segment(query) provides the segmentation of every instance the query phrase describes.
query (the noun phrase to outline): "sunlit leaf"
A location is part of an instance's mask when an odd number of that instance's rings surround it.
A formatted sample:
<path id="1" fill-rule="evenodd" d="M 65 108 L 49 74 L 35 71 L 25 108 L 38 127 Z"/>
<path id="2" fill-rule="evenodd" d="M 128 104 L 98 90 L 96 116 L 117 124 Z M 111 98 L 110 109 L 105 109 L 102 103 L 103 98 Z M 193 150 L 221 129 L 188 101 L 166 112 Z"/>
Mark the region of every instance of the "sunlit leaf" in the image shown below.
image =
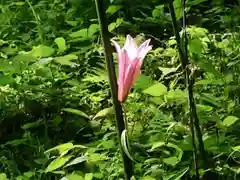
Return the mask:
<path id="1" fill-rule="evenodd" d="M 4 173 L 0 173 L 0 180 L 10 180 L 6 177 L 8 176 Z"/>
<path id="2" fill-rule="evenodd" d="M 62 65 L 72 66 L 71 65 L 73 64 L 72 60 L 76 60 L 79 58 L 77 56 L 72 54 L 68 54 L 68 55 L 57 57 L 54 58 L 54 61 Z"/>
<path id="3" fill-rule="evenodd" d="M 49 56 L 53 55 L 54 51 L 54 49 L 48 46 L 43 45 L 39 45 L 39 46 L 33 48 L 32 51 L 28 52 L 28 54 L 37 58 L 49 57 Z"/>
<path id="4" fill-rule="evenodd" d="M 81 116 L 82 116 L 89 119 L 89 116 L 80 110 L 69 108 L 64 108 L 61 110 L 68 112 Z"/>
<path id="5" fill-rule="evenodd" d="M 223 125 L 224 125 L 228 127 L 232 125 L 239 120 L 239 118 L 234 116 L 227 116 L 223 121 Z"/>
<path id="6" fill-rule="evenodd" d="M 101 110 L 95 115 L 93 119 L 103 118 L 109 115 L 113 115 L 114 114 L 114 110 L 113 107 L 109 107 L 111 108 L 106 108 Z"/>
<path id="7" fill-rule="evenodd" d="M 87 173 L 86 175 L 85 173 L 85 177 L 84 180 L 92 180 L 93 178 L 93 173 Z"/>
<path id="8" fill-rule="evenodd" d="M 185 168 L 180 171 L 172 173 L 171 175 L 166 178 L 163 179 L 165 180 L 180 180 L 182 176 L 183 177 L 189 170 L 189 167 L 187 167 Z"/>
<path id="9" fill-rule="evenodd" d="M 106 13 L 109 13 L 107 14 L 112 15 L 118 11 L 122 6 L 118 5 L 110 5 L 106 11 Z"/>
<path id="10" fill-rule="evenodd" d="M 48 166 L 45 171 L 46 172 L 51 172 L 61 167 L 66 163 L 69 161 L 72 156 L 68 155 L 70 156 L 60 157 L 52 161 Z"/>
<path id="11" fill-rule="evenodd" d="M 73 145 L 72 143 L 64 143 L 66 144 L 62 144 L 50 149 L 45 152 L 46 153 L 50 152 L 54 150 L 58 150 L 60 154 L 65 151 L 65 150 L 70 149 L 74 146 Z"/>
<path id="12" fill-rule="evenodd" d="M 68 175 L 64 178 L 66 179 L 60 179 L 63 180 L 83 180 L 85 179 L 81 176 L 75 173 L 73 174 Z"/>
<path id="13" fill-rule="evenodd" d="M 82 157 L 78 157 L 74 159 L 65 165 L 65 167 L 71 166 L 74 165 L 87 161 L 87 157 L 85 156 L 80 156 Z"/>
<path id="14" fill-rule="evenodd" d="M 55 43 L 56 43 L 59 49 L 59 52 L 63 52 L 67 49 L 65 39 L 63 37 L 59 37 L 55 39 Z"/>
<path id="15" fill-rule="evenodd" d="M 164 157 L 163 162 L 168 165 L 175 166 L 179 161 L 178 157 L 171 157 L 167 158 L 165 158 Z"/>
<path id="16" fill-rule="evenodd" d="M 159 96 L 164 95 L 167 91 L 167 87 L 164 85 L 160 83 L 156 83 L 158 84 L 155 84 L 144 90 L 143 93 L 148 94 L 152 96 Z"/>

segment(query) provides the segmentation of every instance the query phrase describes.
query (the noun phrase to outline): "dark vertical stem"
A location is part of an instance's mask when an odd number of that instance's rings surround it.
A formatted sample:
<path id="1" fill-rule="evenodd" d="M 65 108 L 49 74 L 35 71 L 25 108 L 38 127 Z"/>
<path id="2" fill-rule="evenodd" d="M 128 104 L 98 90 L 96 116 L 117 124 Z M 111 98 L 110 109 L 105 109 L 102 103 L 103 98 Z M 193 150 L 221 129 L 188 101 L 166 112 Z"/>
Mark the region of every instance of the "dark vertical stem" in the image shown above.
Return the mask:
<path id="1" fill-rule="evenodd" d="M 116 76 L 113 59 L 111 49 L 110 39 L 109 37 L 108 26 L 104 5 L 103 0 L 95 0 L 95 1 L 97 12 L 99 22 L 102 41 L 104 48 L 105 57 L 107 68 L 109 79 L 110 86 L 112 97 L 114 107 L 116 115 L 116 126 L 118 134 L 119 142 L 120 145 L 122 131 L 125 129 L 125 125 L 124 120 L 122 107 L 117 97 L 117 81 Z M 130 180 L 133 174 L 133 169 L 132 162 L 127 156 L 124 152 L 121 146 L 120 147 L 123 160 L 124 171 L 126 180 Z"/>
<path id="2" fill-rule="evenodd" d="M 189 73 L 187 69 L 186 70 L 185 78 L 186 86 L 188 86 L 188 99 L 189 107 L 190 121 L 190 125 L 192 137 L 193 152 L 194 168 L 195 166 L 196 178 L 197 180 L 200 179 L 198 163 L 197 154 L 197 150 L 195 138 L 194 122 L 193 111 L 192 113 L 191 102 L 191 98 L 192 100 L 189 89 L 193 89 L 189 86 Z M 186 4 L 185 0 L 183 0 L 183 27 L 184 31 L 183 32 L 182 45 L 184 49 L 183 49 L 185 57 L 186 65 L 188 62 L 188 54 L 187 47 L 188 41 L 186 29 L 186 12 L 185 10 Z"/>
<path id="3" fill-rule="evenodd" d="M 184 29 L 183 41 L 182 42 L 179 34 L 180 30 L 180 29 L 176 19 L 175 11 L 174 9 L 172 0 L 169 0 L 169 8 L 172 19 L 172 22 L 174 31 L 176 38 L 178 48 L 180 57 L 180 59 L 183 71 L 185 71 L 185 79 L 186 87 L 188 91 L 188 95 L 189 109 L 191 125 L 192 137 L 193 135 L 194 137 L 194 127 L 195 127 L 197 139 L 198 139 L 199 149 L 201 155 L 204 162 L 205 169 L 206 167 L 207 169 L 207 164 L 204 145 L 202 138 L 202 135 L 199 123 L 199 120 L 197 115 L 196 106 L 193 94 L 193 89 L 194 79 L 190 79 L 190 69 L 188 69 L 188 64 L 187 43 L 187 37 L 186 30 Z M 183 22 L 184 28 L 186 28 L 186 21 L 185 4 L 185 0 L 183 0 L 184 12 Z M 195 151 L 195 158 L 197 150 L 193 150 Z M 196 146 L 194 141 L 193 143 L 195 147 Z M 198 175 L 198 173 L 196 170 L 196 175 Z M 195 138 L 193 137 L 193 141 Z M 182 44 L 180 43 L 183 42 Z"/>

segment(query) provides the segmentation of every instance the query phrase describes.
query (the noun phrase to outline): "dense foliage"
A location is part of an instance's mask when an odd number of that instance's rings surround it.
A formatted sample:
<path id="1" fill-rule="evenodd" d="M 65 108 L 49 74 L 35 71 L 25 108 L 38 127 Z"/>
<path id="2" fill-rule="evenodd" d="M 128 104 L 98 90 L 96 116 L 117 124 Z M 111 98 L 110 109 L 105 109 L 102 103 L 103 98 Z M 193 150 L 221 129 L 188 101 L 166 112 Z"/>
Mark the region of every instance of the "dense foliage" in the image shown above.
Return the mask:
<path id="1" fill-rule="evenodd" d="M 94 1 L 90 0 L 0 0 L 0 124 L 0 180 L 43 180 L 58 179 L 65 180 L 124 179 L 123 170 L 115 124 L 116 124 L 105 66 L 104 55 Z M 195 173 L 189 116 L 188 99 L 184 84 L 184 77 L 180 67 L 178 51 L 172 28 L 171 18 L 165 1 L 149 0 L 112 0 L 106 1 L 109 24 L 108 28 L 113 39 L 123 44 L 127 33 L 137 37 L 139 42 L 151 37 L 151 43 L 154 47 L 145 59 L 141 75 L 124 105 L 124 113 L 127 120 L 131 157 L 133 158 L 135 179 L 146 180 L 161 180 L 194 179 Z M 237 1 L 209 0 L 187 0 L 187 26 L 189 59 L 194 70 L 191 74 L 194 78 L 194 95 L 209 167 L 205 170 L 202 158 L 197 158 L 200 175 L 203 179 L 206 173 L 214 179 L 238 179 L 240 171 L 239 161 L 240 155 L 239 121 L 240 115 L 240 65 L 240 35 L 239 31 L 240 13 Z M 182 26 L 182 13 L 181 0 L 175 0 L 174 5 L 179 26 Z"/>

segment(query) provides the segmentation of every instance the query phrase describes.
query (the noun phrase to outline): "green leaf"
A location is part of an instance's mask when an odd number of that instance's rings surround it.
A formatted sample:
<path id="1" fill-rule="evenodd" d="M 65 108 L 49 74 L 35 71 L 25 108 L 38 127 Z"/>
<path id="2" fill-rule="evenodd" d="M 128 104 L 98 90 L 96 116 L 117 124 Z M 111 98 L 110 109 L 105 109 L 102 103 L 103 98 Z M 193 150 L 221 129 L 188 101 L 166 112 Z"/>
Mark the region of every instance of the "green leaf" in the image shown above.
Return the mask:
<path id="1" fill-rule="evenodd" d="M 56 38 L 54 42 L 56 43 L 59 49 L 59 52 L 63 52 L 67 49 L 66 44 L 66 42 L 64 38 L 63 37 L 60 37 Z"/>
<path id="2" fill-rule="evenodd" d="M 223 125 L 227 126 L 228 127 L 232 125 L 237 121 L 239 120 L 239 118 L 234 116 L 227 116 L 223 121 Z"/>
<path id="3" fill-rule="evenodd" d="M 70 156 L 60 157 L 59 157 L 51 162 L 48 166 L 45 171 L 47 174 L 47 172 L 51 172 L 63 166 L 64 166 L 64 164 L 68 162 L 72 156 L 68 155 Z"/>
<path id="4" fill-rule="evenodd" d="M 171 73 L 176 71 L 178 68 L 171 68 L 159 67 L 159 70 L 163 71 L 162 72 L 162 77 L 163 77 Z"/>
<path id="5" fill-rule="evenodd" d="M 0 180 L 8 180 L 7 175 L 4 173 L 0 173 Z"/>
<path id="6" fill-rule="evenodd" d="M 183 15 L 183 7 L 181 1 L 182 0 L 174 0 L 173 4 L 174 6 L 176 17 L 178 21 Z"/>
<path id="7" fill-rule="evenodd" d="M 112 15 L 118 11 L 119 11 L 119 9 L 123 6 L 117 5 L 110 5 L 106 11 L 107 14 Z"/>
<path id="8" fill-rule="evenodd" d="M 24 124 L 21 128 L 25 130 L 32 128 L 35 128 L 43 124 L 41 123 L 44 121 L 40 120 L 35 122 Z"/>
<path id="9" fill-rule="evenodd" d="M 62 65 L 72 66 L 71 65 L 73 64 L 72 60 L 76 60 L 79 58 L 77 56 L 72 54 L 68 54 L 68 55 L 57 57 L 54 58 L 54 61 Z"/>
<path id="10" fill-rule="evenodd" d="M 45 154 L 50 152 L 56 150 L 60 153 L 58 154 L 61 154 L 67 150 L 72 149 L 74 147 L 72 143 L 68 142 L 70 143 L 61 144 L 50 149 L 46 151 L 45 150 Z"/>
<path id="11" fill-rule="evenodd" d="M 167 87 L 164 85 L 160 83 L 156 83 L 158 84 L 155 84 L 144 90 L 143 93 L 148 94 L 152 96 L 160 96 L 164 95 L 167 91 Z"/>
<path id="12" fill-rule="evenodd" d="M 86 175 L 85 173 L 85 177 L 84 180 L 92 180 L 93 178 L 93 173 L 87 173 Z"/>
<path id="13" fill-rule="evenodd" d="M 182 176 L 183 177 L 189 170 L 189 167 L 187 167 L 185 168 L 180 171 L 170 175 L 168 178 L 164 178 L 164 180 L 180 180 Z"/>
<path id="14" fill-rule="evenodd" d="M 132 156 L 131 156 L 129 151 L 128 148 L 128 143 L 126 130 L 125 128 L 122 132 L 121 137 L 121 145 L 123 149 L 123 150 L 125 153 L 129 158 L 130 159 L 135 162 L 135 161 Z"/>
<path id="15" fill-rule="evenodd" d="M 36 70 L 36 75 L 39 76 L 47 78 L 52 78 L 52 73 L 51 68 L 45 67 L 44 68 L 40 68 Z"/>
<path id="16" fill-rule="evenodd" d="M 60 179 L 63 180 L 83 180 L 85 179 L 81 176 L 75 173 L 73 174 L 67 175 L 65 179 Z"/>
<path id="17" fill-rule="evenodd" d="M 100 28 L 99 30 L 99 24 L 91 24 L 89 28 L 88 29 L 88 37 L 91 38 L 95 35 L 95 33 L 99 32 Z"/>
<path id="18" fill-rule="evenodd" d="M 28 54 L 37 58 L 49 57 L 49 56 L 53 55 L 55 51 L 54 50 L 54 49 L 48 46 L 43 45 L 39 45 L 39 46 L 33 48 L 32 51 L 28 52 Z"/>
<path id="19" fill-rule="evenodd" d="M 103 118 L 109 115 L 113 115 L 114 114 L 114 110 L 113 107 L 109 107 L 111 108 L 106 108 L 101 110 L 94 116 L 93 120 L 100 118 Z"/>
<path id="20" fill-rule="evenodd" d="M 10 85 L 14 83 L 15 82 L 13 78 L 5 75 L 0 75 L 0 85 L 5 85 L 9 84 Z"/>
<path id="21" fill-rule="evenodd" d="M 150 176 L 144 176 L 144 177 L 140 179 L 142 180 L 156 180 L 156 179 Z"/>
<path id="22" fill-rule="evenodd" d="M 65 167 L 71 166 L 74 165 L 87 161 L 87 157 L 85 156 L 80 156 L 82 157 L 78 157 L 74 159 L 65 165 Z"/>
<path id="23" fill-rule="evenodd" d="M 195 38 L 193 39 L 189 39 L 189 51 L 194 54 L 196 54 L 200 56 L 202 52 L 203 46 L 200 39 L 199 38 Z"/>
<path id="24" fill-rule="evenodd" d="M 82 116 L 89 119 L 89 116 L 83 112 L 79 110 L 70 108 L 63 108 L 65 109 L 61 109 L 64 111 L 79 115 L 80 116 Z"/>
<path id="25" fill-rule="evenodd" d="M 84 39 L 87 39 L 88 35 L 88 29 L 86 28 L 84 29 L 82 29 L 72 33 L 68 36 L 71 36 L 73 38 L 79 38 L 80 37 Z"/>
<path id="26" fill-rule="evenodd" d="M 88 162 L 93 163 L 99 163 L 99 161 L 103 161 L 107 159 L 107 158 L 104 154 L 96 153 L 89 153 Z"/>
<path id="27" fill-rule="evenodd" d="M 187 5 L 194 6 L 206 1 L 208 0 L 189 0 L 188 2 L 187 0 Z"/>
<path id="28" fill-rule="evenodd" d="M 175 166 L 179 161 L 178 157 L 171 157 L 167 158 L 165 158 L 164 157 L 163 162 L 168 165 Z"/>
<path id="29" fill-rule="evenodd" d="M 108 30 L 111 32 L 122 24 L 124 23 L 124 19 L 123 18 L 119 18 L 115 21 L 117 22 L 112 22 L 112 23 L 108 25 Z"/>
<path id="30" fill-rule="evenodd" d="M 143 75 L 140 75 L 137 79 L 135 85 L 134 84 L 134 89 L 140 90 L 147 89 L 150 85 L 151 87 L 152 82 L 151 84 L 151 77 Z"/>

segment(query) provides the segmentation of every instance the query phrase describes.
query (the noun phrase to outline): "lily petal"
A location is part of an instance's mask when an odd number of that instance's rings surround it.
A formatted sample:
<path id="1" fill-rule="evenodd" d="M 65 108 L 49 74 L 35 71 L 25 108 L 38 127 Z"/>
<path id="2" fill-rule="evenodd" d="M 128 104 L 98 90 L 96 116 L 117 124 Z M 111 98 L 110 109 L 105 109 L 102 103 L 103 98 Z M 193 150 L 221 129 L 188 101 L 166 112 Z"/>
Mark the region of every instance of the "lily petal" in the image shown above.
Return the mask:
<path id="1" fill-rule="evenodd" d="M 147 40 L 141 44 L 137 50 L 137 55 L 140 59 L 144 59 L 144 58 L 148 52 L 153 48 L 151 47 L 153 46 L 149 45 L 150 41 L 150 39 Z"/>
<path id="2" fill-rule="evenodd" d="M 126 42 L 123 48 L 124 49 L 126 49 L 128 53 L 128 55 L 130 59 L 130 60 L 134 60 L 134 59 L 137 55 L 137 45 L 135 41 L 135 39 L 134 39 L 129 35 L 127 35 L 126 40 Z"/>

